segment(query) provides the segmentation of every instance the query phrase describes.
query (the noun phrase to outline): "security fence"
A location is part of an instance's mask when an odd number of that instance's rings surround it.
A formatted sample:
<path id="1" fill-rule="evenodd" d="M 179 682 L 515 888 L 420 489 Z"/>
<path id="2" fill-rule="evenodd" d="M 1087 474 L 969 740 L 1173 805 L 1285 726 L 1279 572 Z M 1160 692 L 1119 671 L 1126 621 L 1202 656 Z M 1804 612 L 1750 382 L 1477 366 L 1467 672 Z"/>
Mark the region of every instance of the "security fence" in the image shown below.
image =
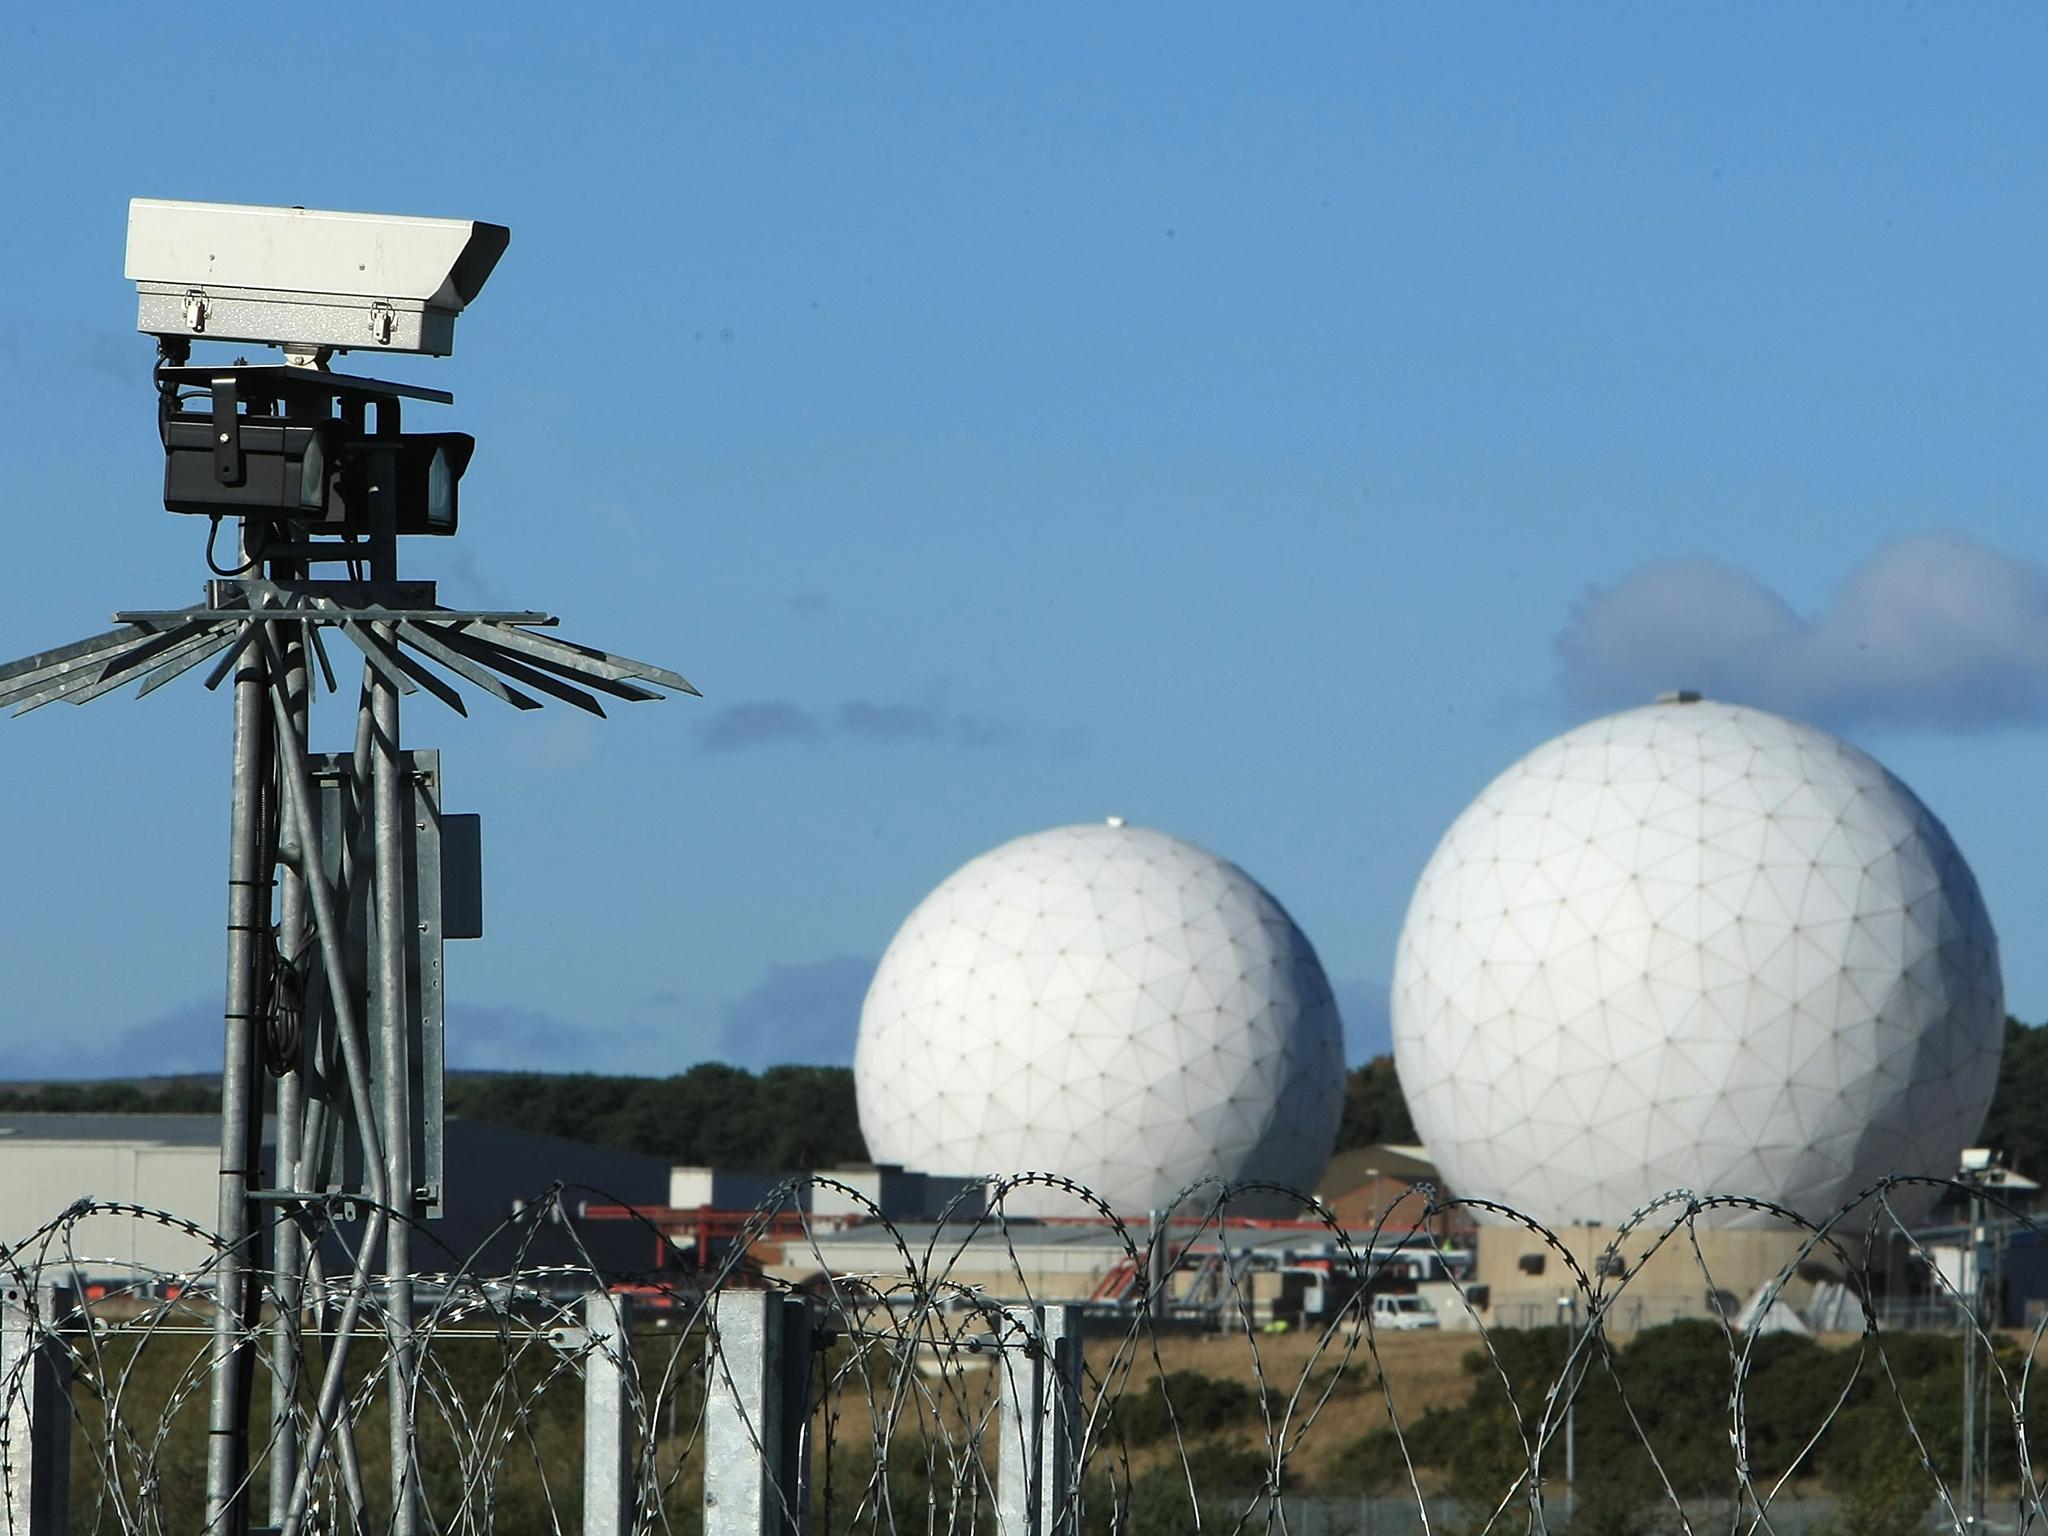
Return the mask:
<path id="1" fill-rule="evenodd" d="M 7 1249 L 0 1281 L 0 1497 L 7 1532 L 189 1533 L 204 1528 L 213 1356 L 226 1347 L 255 1359 L 238 1511 L 252 1529 L 288 1532 L 701 1532 L 717 1536 L 914 1532 L 1039 1536 L 1126 1532 L 1745 1531 L 2029 1530 L 2045 1525 L 2034 1397 L 2040 1334 L 1992 1328 L 1985 1258 L 1996 1234 L 2033 1233 L 2031 1219 L 1968 1187 L 1959 1260 L 1935 1251 L 1898 1216 L 1929 1181 L 1889 1182 L 1821 1225 L 1760 1202 L 1674 1194 L 1634 1215 L 1591 1265 L 1557 1232 L 1505 1208 L 1413 1191 L 1371 1231 L 1345 1231 L 1309 1200 L 1266 1186 L 1197 1186 L 1145 1223 L 1125 1223 L 1066 1180 L 1030 1175 L 994 1181 L 929 1222 L 896 1226 L 852 1188 L 817 1179 L 786 1183 L 718 1250 L 636 1275 L 530 1260 L 540 1233 L 575 1235 L 601 1191 L 540 1191 L 481 1248 L 402 1277 L 374 1274 L 358 1261 L 388 1213 L 338 1198 L 288 1208 L 299 1256 L 283 1284 L 252 1254 L 233 1265 L 206 1229 L 159 1210 L 81 1201 Z M 1487 1315 L 1459 1234 L 1476 1218 L 1549 1256 L 1569 1304 L 1534 1328 Z M 1732 1215 L 1791 1235 L 1777 1278 L 1736 1309 L 1714 1273 L 1709 1236 Z M 1697 1315 L 1658 1328 L 1630 1290 L 1654 1260 L 1697 1266 Z M 202 1259 L 174 1272 L 108 1258 L 124 1223 L 168 1226 Z M 1082 1232 L 1100 1265 L 1093 1285 L 1050 1287 L 1035 1247 L 1066 1230 Z M 1896 1274 L 1901 1250 L 1916 1261 L 1932 1332 L 1889 1327 L 1879 1269 Z M 246 1325 L 221 1329 L 220 1274 L 272 1275 Z M 1063 1193 L 1077 1213 L 1065 1222 L 1007 1214 L 1015 1191 Z M 1290 1203 L 1309 1215 L 1278 1259 L 1268 1225 L 1238 1214 Z M 1415 1275 L 1441 1276 L 1435 1328 L 1385 1298 L 1414 1294 Z M 1793 1302 L 1801 1293 L 1837 1333 L 1813 1338 Z M 433 1226 L 421 1225 L 411 1251 L 433 1252 Z M 811 1214 L 824 1190 L 844 1217 Z"/>

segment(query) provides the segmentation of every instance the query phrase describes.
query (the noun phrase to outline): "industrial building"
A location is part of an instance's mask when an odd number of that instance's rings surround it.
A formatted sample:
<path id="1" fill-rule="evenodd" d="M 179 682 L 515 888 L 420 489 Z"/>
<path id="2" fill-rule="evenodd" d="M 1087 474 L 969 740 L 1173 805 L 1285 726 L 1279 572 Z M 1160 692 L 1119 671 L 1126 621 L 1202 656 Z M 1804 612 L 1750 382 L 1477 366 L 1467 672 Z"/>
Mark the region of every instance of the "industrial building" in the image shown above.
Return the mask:
<path id="1" fill-rule="evenodd" d="M 72 1263 L 83 1277 L 173 1276 L 201 1271 L 213 1261 L 219 1161 L 219 1117 L 205 1114 L 15 1114 L 0 1115 L 0 1237 L 13 1249 L 41 1249 L 49 1260 Z M 444 1127 L 448 1193 L 444 1210 L 425 1225 L 413 1252 L 421 1271 L 472 1268 L 484 1273 L 513 1265 L 577 1264 L 586 1251 L 603 1269 L 644 1269 L 648 1247 L 617 1226 L 583 1222 L 576 1212 L 592 1199 L 654 1207 L 668 1194 L 669 1166 L 664 1160 L 452 1117 Z M 93 1215 L 66 1215 L 67 1206 L 94 1201 Z M 275 1149 L 268 1124 L 263 1141 L 266 1169 Z M 559 1201 L 545 1198 L 562 1185 Z"/>

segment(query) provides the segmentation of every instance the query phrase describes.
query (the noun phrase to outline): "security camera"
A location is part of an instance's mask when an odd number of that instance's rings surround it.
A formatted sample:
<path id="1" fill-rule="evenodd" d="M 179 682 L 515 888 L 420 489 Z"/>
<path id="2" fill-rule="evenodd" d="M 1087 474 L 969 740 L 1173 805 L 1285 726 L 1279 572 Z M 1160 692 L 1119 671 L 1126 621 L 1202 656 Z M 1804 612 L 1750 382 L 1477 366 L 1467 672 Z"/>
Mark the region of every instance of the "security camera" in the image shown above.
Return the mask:
<path id="1" fill-rule="evenodd" d="M 139 288 L 138 330 L 162 338 L 258 342 L 297 352 L 359 349 L 447 356 L 452 352 L 454 319 L 481 289 L 510 240 L 507 227 L 477 221 L 135 198 L 130 205 L 125 273 Z"/>

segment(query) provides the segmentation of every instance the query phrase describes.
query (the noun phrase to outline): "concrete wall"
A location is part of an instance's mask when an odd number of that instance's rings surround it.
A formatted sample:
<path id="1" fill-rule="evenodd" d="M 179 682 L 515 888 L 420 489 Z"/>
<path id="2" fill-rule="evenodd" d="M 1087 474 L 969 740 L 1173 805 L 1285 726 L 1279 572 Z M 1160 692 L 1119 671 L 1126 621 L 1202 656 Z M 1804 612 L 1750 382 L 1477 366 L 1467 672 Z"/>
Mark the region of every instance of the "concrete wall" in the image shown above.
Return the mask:
<path id="1" fill-rule="evenodd" d="M 1610 1331 L 1625 1332 L 1682 1318 L 1713 1318 L 1709 1285 L 1732 1297 L 1731 1314 L 1762 1284 L 1776 1277 L 1800 1248 L 1804 1235 L 1794 1231 L 1697 1230 L 1698 1253 L 1684 1230 L 1672 1234 L 1654 1253 L 1650 1251 L 1662 1228 L 1635 1231 L 1622 1247 L 1629 1272 L 1626 1279 L 1594 1273 L 1600 1255 L 1616 1235 L 1612 1227 L 1580 1224 L 1560 1228 L 1555 1234 L 1589 1279 L 1615 1300 L 1608 1314 Z M 1474 1283 L 1489 1287 L 1489 1305 L 1483 1316 L 1489 1327 L 1545 1326 L 1562 1321 L 1558 1300 L 1578 1295 L 1581 1320 L 1587 1307 L 1578 1282 L 1559 1256 L 1536 1235 L 1520 1227 L 1490 1226 L 1477 1229 Z M 1810 1287 L 1795 1281 L 1785 1293 L 1795 1306 L 1804 1300 Z M 1530 1274 L 1521 1267 L 1525 1255 L 1542 1255 L 1542 1273 Z"/>
<path id="2" fill-rule="evenodd" d="M 933 1252 L 929 1277 L 932 1282 L 975 1287 L 1002 1298 L 1028 1294 L 1041 1301 L 1085 1300 L 1122 1252 L 1101 1243 L 1020 1243 L 1011 1249 L 998 1235 L 983 1233 L 961 1248 L 966 1228 L 942 1236 Z M 902 1253 L 881 1228 L 823 1237 L 818 1244 L 826 1269 L 838 1274 L 863 1276 L 884 1289 L 900 1277 L 909 1282 Z M 817 1276 L 820 1256 L 807 1245 L 790 1244 L 784 1250 L 781 1262 L 768 1266 L 770 1275 L 795 1283 Z M 920 1233 L 908 1240 L 913 1262 L 923 1263 L 927 1234 Z"/>

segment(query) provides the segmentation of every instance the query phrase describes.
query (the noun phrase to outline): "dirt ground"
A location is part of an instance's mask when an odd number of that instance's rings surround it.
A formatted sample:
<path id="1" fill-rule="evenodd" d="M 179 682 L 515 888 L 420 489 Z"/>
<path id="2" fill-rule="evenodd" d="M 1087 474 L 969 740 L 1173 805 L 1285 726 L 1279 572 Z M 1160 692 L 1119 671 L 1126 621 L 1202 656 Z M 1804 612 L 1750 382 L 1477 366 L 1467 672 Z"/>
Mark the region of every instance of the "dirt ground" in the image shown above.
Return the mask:
<path id="1" fill-rule="evenodd" d="M 1286 1423 L 1291 1463 L 1298 1472 L 1313 1476 L 1366 1434 L 1389 1426 L 1389 1399 L 1403 1424 L 1411 1424 L 1428 1409 L 1463 1404 L 1473 1380 L 1463 1361 L 1482 1345 L 1478 1336 L 1464 1333 L 1383 1334 L 1376 1338 L 1377 1360 L 1361 1336 L 1347 1354 L 1342 1338 L 1326 1343 L 1309 1334 L 1262 1335 L 1191 1333 L 1161 1337 L 1155 1360 L 1151 1342 L 1143 1338 L 1123 1349 L 1122 1397 L 1150 1392 L 1158 1375 L 1185 1370 L 1291 1395 L 1296 1403 Z M 1091 1340 L 1087 1352 L 1090 1375 L 1098 1384 L 1115 1365 L 1120 1340 Z M 1255 1418 L 1224 1436 L 1225 1440 L 1265 1452 L 1269 1450 L 1265 1424 Z M 1152 1455 L 1141 1455 L 1133 1465 L 1148 1463 Z"/>
<path id="2" fill-rule="evenodd" d="M 1194 1333 L 1161 1337 L 1155 1366 L 1150 1345 L 1143 1338 L 1124 1352 L 1132 1361 L 1132 1384 L 1146 1386 L 1156 1373 L 1189 1370 L 1213 1377 L 1291 1391 L 1308 1376 L 1318 1388 L 1330 1372 L 1341 1370 L 1345 1382 L 1369 1388 L 1377 1402 L 1382 1374 L 1404 1419 L 1434 1407 L 1463 1403 L 1471 1380 L 1463 1365 L 1464 1357 L 1483 1346 L 1477 1334 L 1453 1333 L 1379 1334 L 1376 1339 L 1377 1360 L 1361 1336 L 1347 1352 L 1343 1338 L 1325 1343 L 1310 1333 L 1248 1336 L 1240 1333 Z M 1090 1368 L 1098 1374 L 1107 1368 L 1118 1340 L 1091 1340 L 1088 1349 Z M 1338 1395 L 1350 1398 L 1366 1394 L 1348 1387 Z"/>

